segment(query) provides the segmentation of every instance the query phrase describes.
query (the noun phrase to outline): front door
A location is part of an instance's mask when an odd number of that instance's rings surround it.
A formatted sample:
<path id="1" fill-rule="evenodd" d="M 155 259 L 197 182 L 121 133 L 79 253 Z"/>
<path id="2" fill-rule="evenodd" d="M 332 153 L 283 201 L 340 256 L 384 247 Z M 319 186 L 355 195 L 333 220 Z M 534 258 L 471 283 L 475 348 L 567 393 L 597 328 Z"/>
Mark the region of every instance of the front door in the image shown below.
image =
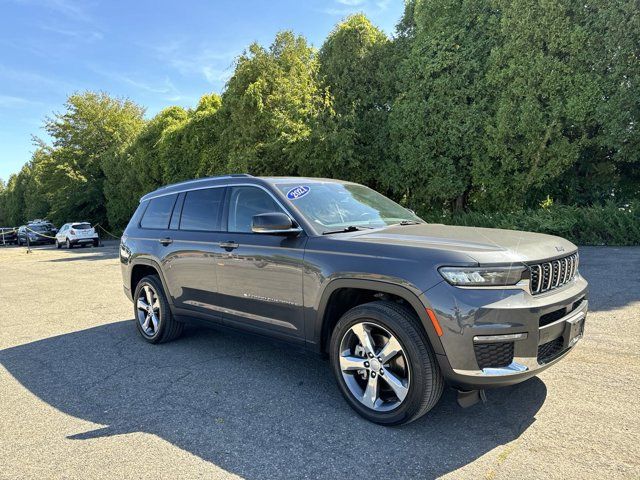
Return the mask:
<path id="1" fill-rule="evenodd" d="M 304 252 L 307 237 L 303 234 L 295 237 L 255 233 L 251 232 L 252 216 L 263 213 L 280 212 L 286 213 L 271 194 L 255 185 L 230 187 L 227 204 L 227 231 L 225 240 L 220 248 L 221 255 L 218 271 L 219 299 L 224 310 L 226 319 L 230 324 L 281 337 L 304 339 L 302 284 L 302 271 Z"/>

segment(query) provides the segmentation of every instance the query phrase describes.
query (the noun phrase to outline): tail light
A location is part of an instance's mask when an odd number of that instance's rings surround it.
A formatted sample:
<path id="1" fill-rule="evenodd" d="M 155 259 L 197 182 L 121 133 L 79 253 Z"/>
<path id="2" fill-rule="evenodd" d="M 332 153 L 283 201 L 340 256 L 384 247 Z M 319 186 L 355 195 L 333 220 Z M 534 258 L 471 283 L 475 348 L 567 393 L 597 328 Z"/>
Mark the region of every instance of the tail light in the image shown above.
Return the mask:
<path id="1" fill-rule="evenodd" d="M 77 232 L 73 229 L 71 229 L 70 232 L 71 235 L 75 235 L 76 233 Z"/>

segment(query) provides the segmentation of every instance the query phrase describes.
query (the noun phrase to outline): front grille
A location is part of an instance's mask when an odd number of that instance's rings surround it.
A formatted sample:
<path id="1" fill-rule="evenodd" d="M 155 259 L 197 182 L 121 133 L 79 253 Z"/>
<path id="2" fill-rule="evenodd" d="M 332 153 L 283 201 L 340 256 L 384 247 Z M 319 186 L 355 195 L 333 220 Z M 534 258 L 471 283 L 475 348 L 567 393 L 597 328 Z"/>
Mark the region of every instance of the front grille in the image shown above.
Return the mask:
<path id="1" fill-rule="evenodd" d="M 528 265 L 530 273 L 530 290 L 533 295 L 539 294 L 562 286 L 574 279 L 578 270 L 579 256 L 577 252 L 573 254 L 562 258 L 539 264 Z"/>
<path id="2" fill-rule="evenodd" d="M 553 340 L 538 346 L 538 352 L 537 359 L 539 364 L 543 364 L 547 363 L 555 358 L 562 353 L 563 349 L 564 340 L 562 336 Z"/>
<path id="3" fill-rule="evenodd" d="M 474 349 L 478 365 L 480 369 L 487 368 L 499 368 L 508 366 L 512 363 L 514 354 L 514 347 L 513 342 L 501 342 L 497 343 L 474 344 Z"/>

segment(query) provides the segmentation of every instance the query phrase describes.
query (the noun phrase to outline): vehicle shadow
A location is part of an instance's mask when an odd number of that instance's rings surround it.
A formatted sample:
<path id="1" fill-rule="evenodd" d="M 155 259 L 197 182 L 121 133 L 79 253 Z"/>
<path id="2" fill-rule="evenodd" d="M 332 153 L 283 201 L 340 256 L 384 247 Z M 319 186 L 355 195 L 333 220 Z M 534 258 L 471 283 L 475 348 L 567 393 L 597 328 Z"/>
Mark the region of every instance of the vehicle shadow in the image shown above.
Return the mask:
<path id="1" fill-rule="evenodd" d="M 55 337 L 0 351 L 0 363 L 28 390 L 61 412 L 99 424 L 95 430 L 59 432 L 61 436 L 78 441 L 139 431 L 149 432 L 228 471 L 249 479 L 276 478 L 367 478 L 384 472 L 387 478 L 433 478 L 462 467 L 496 447 L 518 438 L 533 422 L 546 397 L 546 386 L 537 377 L 517 386 L 488 391 L 488 402 L 465 410 L 458 407 L 453 393 L 447 390 L 437 407 L 421 419 L 405 427 L 382 427 L 363 420 L 349 408 L 338 392 L 326 360 L 263 340 L 223 331 L 189 327 L 182 339 L 166 345 L 152 346 L 139 339 L 132 319 Z"/>
<path id="2" fill-rule="evenodd" d="M 75 255 L 73 250 L 67 255 L 63 257 L 45 260 L 42 262 L 53 263 L 61 263 L 75 261 L 89 261 L 110 259 L 114 259 L 118 257 L 118 252 L 110 250 L 100 251 L 92 251 L 87 249 L 83 252 L 79 249 L 79 253 L 86 253 L 86 255 Z M 98 246 L 96 250 L 99 248 Z"/>

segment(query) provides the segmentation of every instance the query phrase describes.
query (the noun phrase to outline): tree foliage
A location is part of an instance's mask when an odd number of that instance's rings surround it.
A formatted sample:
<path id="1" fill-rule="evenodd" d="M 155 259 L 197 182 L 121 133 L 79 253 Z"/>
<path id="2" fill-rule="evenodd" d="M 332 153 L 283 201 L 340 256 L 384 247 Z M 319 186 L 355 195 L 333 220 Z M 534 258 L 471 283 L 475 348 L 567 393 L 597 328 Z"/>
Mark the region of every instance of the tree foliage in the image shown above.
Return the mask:
<path id="1" fill-rule="evenodd" d="M 575 220 L 584 217 L 574 209 L 593 206 L 589 212 L 624 212 L 640 198 L 640 11 L 635 0 L 605 1 L 550 0 L 515 2 L 504 0 L 408 0 L 394 38 L 389 38 L 360 13 L 341 20 L 317 51 L 293 32 L 280 32 L 268 48 L 255 43 L 235 60 L 234 71 L 221 94 L 205 94 L 195 108 L 170 106 L 145 121 L 143 108 L 130 101 L 91 92 L 70 95 L 63 111 L 44 121 L 51 142 L 37 141 L 34 155 L 21 171 L 0 183 L 0 223 L 17 225 L 28 219 L 47 216 L 57 224 L 76 219 L 106 222 L 115 229 L 125 226 L 141 195 L 162 185 L 198 176 L 240 172 L 262 175 L 309 175 L 335 177 L 369 184 L 429 218 L 485 219 L 499 211 L 512 221 L 525 209 L 536 209 L 546 199 Z M 597 215 L 585 214 L 590 226 Z"/>
<path id="2" fill-rule="evenodd" d="M 387 124 L 389 98 L 385 95 L 383 87 L 384 76 L 381 70 L 389 39 L 363 15 L 359 14 L 349 17 L 332 31 L 319 51 L 319 77 L 320 89 L 325 94 L 320 114 L 314 118 L 312 140 L 309 150 L 311 160 L 300 164 L 300 172 L 307 175 L 347 178 L 380 188 L 382 182 L 379 174 L 385 167 L 385 153 L 388 145 Z"/>

